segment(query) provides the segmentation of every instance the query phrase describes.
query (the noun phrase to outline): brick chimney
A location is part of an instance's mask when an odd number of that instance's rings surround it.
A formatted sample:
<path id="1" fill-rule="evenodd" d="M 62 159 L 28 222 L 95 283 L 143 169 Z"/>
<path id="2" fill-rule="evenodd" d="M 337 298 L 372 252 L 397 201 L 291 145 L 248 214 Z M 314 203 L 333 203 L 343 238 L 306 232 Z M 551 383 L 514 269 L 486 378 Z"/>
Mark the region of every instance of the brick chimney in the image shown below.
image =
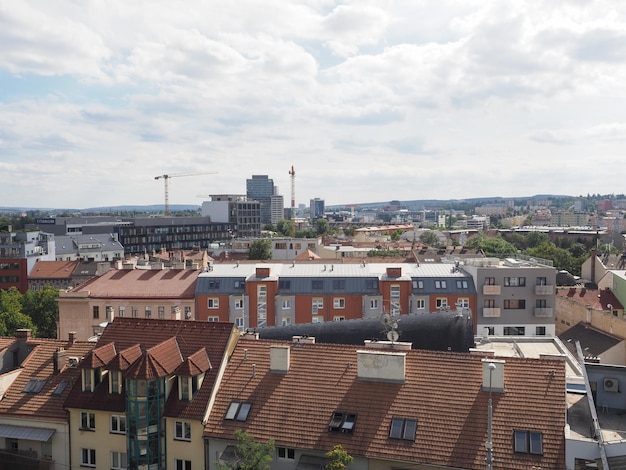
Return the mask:
<path id="1" fill-rule="evenodd" d="M 31 337 L 31 330 L 29 329 L 18 329 L 17 331 L 16 329 L 15 337 L 20 340 L 28 341 Z"/>
<path id="2" fill-rule="evenodd" d="M 53 373 L 56 375 L 62 371 L 66 363 L 66 357 L 67 353 L 65 349 L 60 346 L 53 354 Z"/>
<path id="3" fill-rule="evenodd" d="M 76 340 L 77 332 L 73 331 L 71 331 L 68 333 L 69 339 L 69 344 L 72 345 L 74 344 Z"/>

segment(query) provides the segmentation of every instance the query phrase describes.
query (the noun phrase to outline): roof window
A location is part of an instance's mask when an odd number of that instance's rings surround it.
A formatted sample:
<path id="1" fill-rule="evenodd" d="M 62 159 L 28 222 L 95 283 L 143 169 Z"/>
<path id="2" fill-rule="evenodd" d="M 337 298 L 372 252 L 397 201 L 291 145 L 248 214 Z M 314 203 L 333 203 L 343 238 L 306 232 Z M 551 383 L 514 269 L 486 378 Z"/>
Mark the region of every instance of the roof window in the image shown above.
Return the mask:
<path id="1" fill-rule="evenodd" d="M 328 426 L 328 431 L 340 431 L 346 433 L 352 433 L 355 425 L 356 419 L 356 414 L 352 413 L 345 412 L 339 411 L 335 411 L 332 416 Z"/>
<path id="2" fill-rule="evenodd" d="M 224 419 L 229 420 L 246 421 L 251 407 L 251 403 L 239 402 L 232 402 L 229 407 L 227 411 L 226 415 Z"/>

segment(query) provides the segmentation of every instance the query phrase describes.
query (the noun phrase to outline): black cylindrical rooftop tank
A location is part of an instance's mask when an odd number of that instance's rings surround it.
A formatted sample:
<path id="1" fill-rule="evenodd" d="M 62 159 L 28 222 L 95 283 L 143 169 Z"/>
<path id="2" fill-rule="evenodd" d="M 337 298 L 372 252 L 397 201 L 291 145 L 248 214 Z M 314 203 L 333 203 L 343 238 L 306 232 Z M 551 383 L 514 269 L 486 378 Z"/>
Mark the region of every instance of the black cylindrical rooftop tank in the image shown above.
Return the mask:
<path id="1" fill-rule="evenodd" d="M 397 321 L 398 342 L 412 342 L 412 349 L 421 349 L 441 351 L 468 352 L 470 348 L 474 346 L 473 328 L 471 316 L 466 313 L 452 312 L 439 312 L 431 314 L 422 314 L 402 315 L 393 317 L 392 321 Z M 385 324 L 379 319 L 353 319 L 355 320 L 338 321 L 312 324 L 312 323 L 260 328 L 255 329 L 261 339 L 291 340 L 293 336 L 310 336 L 315 337 L 315 343 L 325 343 L 363 345 L 365 340 L 373 340 L 388 341 L 387 333 L 392 329 L 389 323 Z"/>

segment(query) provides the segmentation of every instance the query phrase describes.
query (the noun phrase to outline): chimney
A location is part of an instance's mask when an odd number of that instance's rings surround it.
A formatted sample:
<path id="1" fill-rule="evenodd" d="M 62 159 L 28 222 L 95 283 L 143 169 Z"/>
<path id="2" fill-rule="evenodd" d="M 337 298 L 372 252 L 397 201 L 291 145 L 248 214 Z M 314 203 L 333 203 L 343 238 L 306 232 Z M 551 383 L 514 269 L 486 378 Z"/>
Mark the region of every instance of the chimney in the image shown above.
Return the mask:
<path id="1" fill-rule="evenodd" d="M 315 344 L 315 337 L 313 336 L 305 335 L 299 336 L 301 335 L 296 335 L 292 336 L 292 342 L 295 344 Z"/>
<path id="2" fill-rule="evenodd" d="M 60 373 L 63 369 L 66 363 L 66 355 L 67 353 L 64 348 L 60 347 L 53 353 L 53 372 L 55 375 Z"/>
<path id="3" fill-rule="evenodd" d="M 69 340 L 69 344 L 72 345 L 74 344 L 76 340 L 77 332 L 73 331 L 70 331 L 68 334 Z"/>
<path id="4" fill-rule="evenodd" d="M 504 369 L 505 361 L 492 358 L 482 358 L 482 391 L 504 392 Z"/>
<path id="5" fill-rule="evenodd" d="M 591 263 L 591 272 L 590 277 L 591 277 L 590 281 L 595 284 L 595 279 L 596 275 L 595 275 L 597 259 L 597 250 L 594 246 L 591 251 L 591 255 L 590 259 Z"/>
<path id="6" fill-rule="evenodd" d="M 406 374 L 406 352 L 390 352 L 375 350 L 359 350 L 357 353 L 357 378 L 361 380 L 385 382 L 398 383 L 404 383 Z"/>
<path id="7" fill-rule="evenodd" d="M 17 331 L 16 329 L 15 337 L 20 340 L 28 341 L 31 337 L 31 330 L 29 329 L 18 329 Z"/>
<path id="8" fill-rule="evenodd" d="M 270 348 L 270 372 L 275 373 L 280 373 L 284 374 L 288 373 L 290 366 L 290 347 L 282 345 L 272 345 Z"/>

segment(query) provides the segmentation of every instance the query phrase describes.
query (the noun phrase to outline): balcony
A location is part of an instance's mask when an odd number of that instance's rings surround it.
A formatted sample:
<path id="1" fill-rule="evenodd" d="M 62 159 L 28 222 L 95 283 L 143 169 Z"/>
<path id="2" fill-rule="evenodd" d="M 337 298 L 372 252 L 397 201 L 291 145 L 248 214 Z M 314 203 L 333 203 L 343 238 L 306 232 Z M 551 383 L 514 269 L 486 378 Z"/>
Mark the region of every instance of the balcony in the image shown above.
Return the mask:
<path id="1" fill-rule="evenodd" d="M 483 295 L 500 295 L 501 293 L 501 286 L 499 285 L 483 285 Z"/>
<path id="2" fill-rule="evenodd" d="M 535 307 L 535 317 L 545 318 L 549 318 L 553 317 L 553 308 L 549 307 L 545 307 L 541 308 L 537 307 L 536 309 Z"/>
<path id="3" fill-rule="evenodd" d="M 0 469 L 42 470 L 49 470 L 54 468 L 54 461 L 48 458 L 39 459 L 37 452 L 29 450 L 7 449 L 0 449 Z"/>
<path id="4" fill-rule="evenodd" d="M 536 285 L 535 288 L 535 295 L 553 295 L 555 291 L 554 286 L 552 285 Z"/>
<path id="5" fill-rule="evenodd" d="M 501 310 L 500 308 L 490 307 L 484 307 L 482 312 L 483 316 L 484 317 L 493 318 L 500 317 L 501 315 Z M 492 287 L 494 286 L 489 286 Z"/>

